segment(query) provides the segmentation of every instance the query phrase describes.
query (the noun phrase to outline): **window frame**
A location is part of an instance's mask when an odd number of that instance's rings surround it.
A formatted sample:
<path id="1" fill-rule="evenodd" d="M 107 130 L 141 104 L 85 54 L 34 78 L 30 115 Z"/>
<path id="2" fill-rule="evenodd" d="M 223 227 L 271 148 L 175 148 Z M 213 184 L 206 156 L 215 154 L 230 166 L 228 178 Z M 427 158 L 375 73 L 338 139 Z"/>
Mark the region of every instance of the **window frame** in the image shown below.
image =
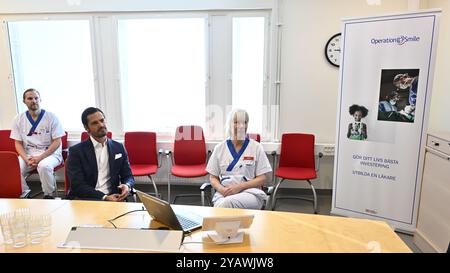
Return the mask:
<path id="1" fill-rule="evenodd" d="M 204 35 L 205 50 L 204 54 L 205 58 L 205 73 L 206 71 L 204 88 L 205 96 L 205 113 L 208 105 L 209 83 L 210 65 L 209 56 L 209 18 L 207 13 L 199 12 L 139 12 L 135 13 L 118 14 L 111 17 L 114 25 L 115 30 L 113 34 L 114 35 L 113 39 L 116 46 L 115 50 L 116 54 L 115 58 L 116 62 L 116 72 L 119 90 L 120 106 L 120 115 L 121 121 L 120 128 L 121 138 L 125 135 L 124 126 L 124 115 L 122 105 L 122 99 L 123 93 L 120 89 L 121 83 L 120 75 L 121 75 L 120 67 L 119 44 L 119 20 L 148 19 L 162 18 L 166 19 L 175 18 L 201 18 L 205 20 L 204 25 Z M 167 141 L 172 141 L 175 133 L 175 127 L 173 132 L 156 132 L 158 140 Z M 205 127 L 207 127 L 206 115 L 204 118 Z"/>
<path id="2" fill-rule="evenodd" d="M 263 112 L 262 132 L 251 132 L 260 133 L 264 141 L 276 141 L 278 135 L 279 115 L 279 101 L 276 87 L 278 83 L 276 77 L 276 68 L 270 65 L 278 65 L 279 46 L 274 37 L 278 31 L 277 26 L 273 26 L 271 22 L 277 12 L 271 9 L 256 9 L 254 10 L 210 10 L 188 11 L 156 11 L 134 12 L 130 11 L 112 12 L 101 12 L 53 14 L 30 14 L 2 15 L 4 39 L 7 45 L 7 52 L 3 53 L 7 56 L 10 77 L 14 76 L 9 37 L 7 26 L 7 22 L 42 20 L 88 20 L 90 28 L 91 48 L 95 97 L 95 105 L 104 111 L 108 121 L 108 129 L 113 132 L 115 139 L 123 139 L 124 133 L 123 112 L 121 99 L 123 94 L 120 88 L 120 68 L 118 46 L 118 20 L 127 19 L 162 18 L 205 18 L 205 24 L 205 124 L 205 136 L 208 141 L 219 141 L 224 137 L 209 137 L 209 127 L 214 126 L 224 126 L 224 124 L 210 124 L 215 121 L 208 120 L 208 108 L 213 105 L 215 93 L 211 85 L 212 79 L 218 75 L 213 75 L 213 65 L 212 54 L 213 50 L 212 39 L 214 32 L 211 16 L 226 16 L 230 29 L 227 54 L 230 64 L 228 71 L 232 74 L 232 22 L 234 17 L 264 17 L 265 21 L 263 107 L 269 110 L 273 105 L 278 107 L 274 116 L 270 111 Z M 231 110 L 232 90 L 230 75 L 221 75 L 222 79 L 229 80 L 225 102 L 220 101 L 219 105 L 222 109 L 225 118 L 227 113 Z M 16 113 L 18 113 L 19 105 L 14 79 L 8 82 L 9 91 L 14 94 Z M 158 132 L 158 140 L 171 142 L 174 132 Z M 79 139 L 81 132 L 77 131 L 68 131 L 71 139 Z M 7 86 L 6 82 L 2 86 Z"/>
<path id="3" fill-rule="evenodd" d="M 264 48 L 263 95 L 263 101 L 262 132 L 250 132 L 261 134 L 262 139 L 269 142 L 275 141 L 277 135 L 278 113 L 274 119 L 270 114 L 270 108 L 274 105 L 279 105 L 272 93 L 271 81 L 274 81 L 275 76 L 273 74 L 274 69 L 270 68 L 271 60 L 271 50 L 277 50 L 272 41 L 272 33 L 273 31 L 271 21 L 272 21 L 273 11 L 269 9 L 262 9 L 260 10 L 240 10 L 218 11 L 213 11 L 209 12 L 210 21 L 210 25 L 215 22 L 211 17 L 216 16 L 222 16 L 227 20 L 228 27 L 226 35 L 229 35 L 228 46 L 224 49 L 225 53 L 229 54 L 228 58 L 229 62 L 227 69 L 227 74 L 217 79 L 215 74 L 213 73 L 214 63 L 210 63 L 210 77 L 209 84 L 211 85 L 211 81 L 218 80 L 224 82 L 224 77 L 228 77 L 229 84 L 226 89 L 226 98 L 218 104 L 224 112 L 222 125 L 212 124 L 206 124 L 205 130 L 207 139 L 213 141 L 218 141 L 223 140 L 224 135 L 215 137 L 209 134 L 210 127 L 219 126 L 225 126 L 226 117 L 232 108 L 232 60 L 233 54 L 232 50 L 233 42 L 233 18 L 240 17 L 263 17 L 265 24 L 264 34 L 265 34 Z M 210 26 L 210 59 L 212 59 L 214 54 L 213 42 L 211 39 L 214 35 L 214 31 Z M 213 93 L 209 96 L 208 105 L 212 105 L 213 100 L 211 97 L 217 96 L 213 89 Z M 269 110 L 264 112 L 264 107 Z M 267 127 L 267 131 L 263 130 Z M 209 115 L 207 110 L 207 116 Z"/>
<path id="4" fill-rule="evenodd" d="M 261 138 L 264 139 L 273 140 L 275 136 L 273 134 L 274 130 L 268 125 L 270 121 L 270 112 L 263 110 L 269 108 L 272 103 L 269 92 L 270 86 L 270 34 L 271 16 L 270 12 L 266 11 L 241 11 L 232 13 L 230 16 L 231 18 L 231 28 L 233 28 L 233 18 L 246 17 L 264 17 L 264 49 L 263 72 L 263 108 L 262 125 L 262 132 L 248 132 L 251 133 L 257 133 L 261 134 Z M 265 126 L 269 127 L 269 134 L 264 129 Z M 233 61 L 233 51 L 230 56 Z M 234 42 L 231 40 L 231 44 Z"/>
<path id="5" fill-rule="evenodd" d="M 11 41 L 9 35 L 9 30 L 8 23 L 19 22 L 42 21 L 86 21 L 89 23 L 90 39 L 91 44 L 90 46 L 91 50 L 93 79 L 95 105 L 101 105 L 101 99 L 100 101 L 101 93 L 99 87 L 98 67 L 97 52 L 97 45 L 95 41 L 95 32 L 92 15 L 84 14 L 27 14 L 25 15 L 8 15 L 3 18 L 3 22 L 5 29 L 4 35 L 5 35 L 8 53 L 8 59 L 10 71 L 9 78 L 10 76 L 10 90 L 15 98 L 16 113 L 19 114 L 21 110 L 20 104 L 23 102 L 19 98 L 20 93 L 25 90 L 17 90 L 15 82 L 14 67 L 12 56 Z M 76 135 L 81 136 L 81 131 L 67 131 L 71 136 Z"/>

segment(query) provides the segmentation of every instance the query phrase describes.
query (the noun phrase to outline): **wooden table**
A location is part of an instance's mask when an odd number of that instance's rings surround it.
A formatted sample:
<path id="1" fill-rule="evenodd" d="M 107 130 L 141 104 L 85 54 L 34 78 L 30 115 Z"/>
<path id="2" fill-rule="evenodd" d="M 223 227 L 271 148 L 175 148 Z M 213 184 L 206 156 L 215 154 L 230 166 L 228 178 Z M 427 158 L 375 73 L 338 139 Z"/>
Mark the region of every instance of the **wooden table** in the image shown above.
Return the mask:
<path id="1" fill-rule="evenodd" d="M 245 230 L 244 242 L 240 244 L 218 245 L 213 244 L 206 231 L 197 230 L 185 238 L 184 242 L 202 242 L 185 244 L 181 248 L 181 252 L 219 252 L 242 253 L 260 252 L 279 253 L 327 252 L 412 252 L 386 223 L 379 221 L 286 212 L 229 209 L 195 206 L 177 206 L 203 216 L 217 216 L 254 214 L 255 218 L 250 229 Z M 102 225 L 106 227 L 113 227 L 107 220 L 129 211 L 142 208 L 142 203 L 121 203 L 89 201 L 48 200 L 6 199 L 0 199 L 0 214 L 21 207 L 29 207 L 32 213 L 51 213 L 53 222 L 51 235 L 45 238 L 41 244 L 35 245 L 29 245 L 23 248 L 14 249 L 10 246 L 0 245 L 0 252 L 116 252 L 118 251 L 68 249 L 58 248 L 57 245 L 65 241 L 71 227 L 85 225 Z M 160 226 L 156 221 L 152 221 L 147 211 L 131 213 L 113 222 L 118 227 L 139 228 Z"/>

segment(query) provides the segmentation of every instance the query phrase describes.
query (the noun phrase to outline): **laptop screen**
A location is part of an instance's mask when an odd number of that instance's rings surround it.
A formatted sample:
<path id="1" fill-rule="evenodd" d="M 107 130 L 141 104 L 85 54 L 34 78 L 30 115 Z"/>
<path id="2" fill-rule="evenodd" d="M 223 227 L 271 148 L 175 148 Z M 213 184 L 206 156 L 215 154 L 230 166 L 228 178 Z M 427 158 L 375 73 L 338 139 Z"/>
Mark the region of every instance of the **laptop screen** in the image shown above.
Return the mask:
<path id="1" fill-rule="evenodd" d="M 201 227 L 202 220 L 201 217 L 193 217 L 193 214 L 187 215 L 179 215 L 183 213 L 175 214 L 170 204 L 165 201 L 152 196 L 140 191 L 136 190 L 137 193 L 141 201 L 149 214 L 157 221 L 175 230 L 182 230 L 188 232 Z M 180 218 L 184 218 L 191 222 L 194 222 L 194 224 L 184 228 L 180 222 Z"/>

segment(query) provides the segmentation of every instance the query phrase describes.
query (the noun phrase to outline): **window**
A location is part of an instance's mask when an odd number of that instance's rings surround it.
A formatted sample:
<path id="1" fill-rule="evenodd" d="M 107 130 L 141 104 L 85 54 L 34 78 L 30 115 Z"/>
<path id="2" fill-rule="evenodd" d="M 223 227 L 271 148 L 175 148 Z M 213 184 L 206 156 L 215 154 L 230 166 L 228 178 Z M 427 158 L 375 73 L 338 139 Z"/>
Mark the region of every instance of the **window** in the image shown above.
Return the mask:
<path id="1" fill-rule="evenodd" d="M 219 11 L 178 12 L 106 13 L 50 15 L 44 20 L 40 15 L 16 15 L 6 16 L 0 32 L 9 40 L 12 72 L 0 70 L 0 76 L 14 74 L 14 84 L 4 83 L 3 88 L 15 89 L 19 112 L 27 110 L 22 101 L 22 94 L 25 89 L 34 88 L 40 91 L 43 108 L 56 114 L 67 131 L 72 132 L 71 137 L 78 138 L 77 133 L 84 130 L 79 117 L 86 107 L 95 106 L 102 109 L 108 119 L 108 127 L 119 140 L 125 131 L 155 131 L 160 139 L 170 139 L 178 125 L 201 125 L 208 140 L 223 140 L 226 117 L 231 108 L 243 108 L 250 114 L 249 132 L 261 134 L 266 141 L 274 139 L 277 121 L 270 108 L 277 103 L 276 88 L 268 83 L 270 70 L 273 79 L 277 70 L 269 68 L 269 55 L 272 61 L 276 56 L 273 48 L 278 46 L 276 42 L 270 40 L 270 10 L 237 11 L 217 10 Z"/>
<path id="2" fill-rule="evenodd" d="M 232 73 L 233 77 L 232 86 L 232 102 L 233 108 L 243 108 L 249 113 L 250 119 L 248 132 L 255 133 L 262 133 L 263 123 L 263 105 L 265 73 L 264 65 L 265 57 L 265 17 L 234 17 L 232 23 Z"/>
<path id="3" fill-rule="evenodd" d="M 206 65 L 206 22 L 204 18 L 148 18 L 144 19 L 118 19 L 119 62 L 121 85 L 121 95 L 123 118 L 123 127 L 125 131 L 148 130 L 163 133 L 174 133 L 176 127 L 180 125 L 196 125 L 205 126 L 205 119 Z"/>
<path id="4" fill-rule="evenodd" d="M 29 88 L 35 88 L 40 92 L 42 100 L 42 107 L 56 114 L 67 131 L 81 131 L 83 128 L 80 117 L 82 112 L 86 107 L 95 106 L 95 92 L 89 20 L 59 20 L 47 21 L 24 21 L 8 22 L 8 27 L 10 42 L 11 55 L 18 109 L 22 112 L 28 109 L 22 102 L 22 93 Z"/>

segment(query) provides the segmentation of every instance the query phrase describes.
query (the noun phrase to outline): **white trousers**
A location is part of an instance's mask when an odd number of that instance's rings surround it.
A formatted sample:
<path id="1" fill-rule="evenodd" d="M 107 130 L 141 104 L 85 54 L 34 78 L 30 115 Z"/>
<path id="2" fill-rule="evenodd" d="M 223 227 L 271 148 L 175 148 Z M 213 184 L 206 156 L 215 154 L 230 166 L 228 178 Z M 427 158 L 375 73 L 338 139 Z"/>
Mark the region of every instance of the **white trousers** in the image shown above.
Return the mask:
<path id="1" fill-rule="evenodd" d="M 263 207 L 264 203 L 264 198 L 259 197 L 251 193 L 245 191 L 229 196 L 223 197 L 220 193 L 216 192 L 216 196 L 214 198 L 214 207 L 232 208 L 253 209 L 259 210 Z"/>
<path id="2" fill-rule="evenodd" d="M 56 190 L 56 179 L 54 176 L 54 168 L 62 163 L 60 157 L 54 155 L 50 155 L 38 163 L 37 167 L 32 167 L 27 165 L 25 161 L 19 156 L 19 160 L 21 172 L 22 192 L 29 191 L 29 187 L 26 182 L 25 177 L 31 172 L 37 169 L 41 183 L 42 189 L 45 195 L 53 195 Z"/>

